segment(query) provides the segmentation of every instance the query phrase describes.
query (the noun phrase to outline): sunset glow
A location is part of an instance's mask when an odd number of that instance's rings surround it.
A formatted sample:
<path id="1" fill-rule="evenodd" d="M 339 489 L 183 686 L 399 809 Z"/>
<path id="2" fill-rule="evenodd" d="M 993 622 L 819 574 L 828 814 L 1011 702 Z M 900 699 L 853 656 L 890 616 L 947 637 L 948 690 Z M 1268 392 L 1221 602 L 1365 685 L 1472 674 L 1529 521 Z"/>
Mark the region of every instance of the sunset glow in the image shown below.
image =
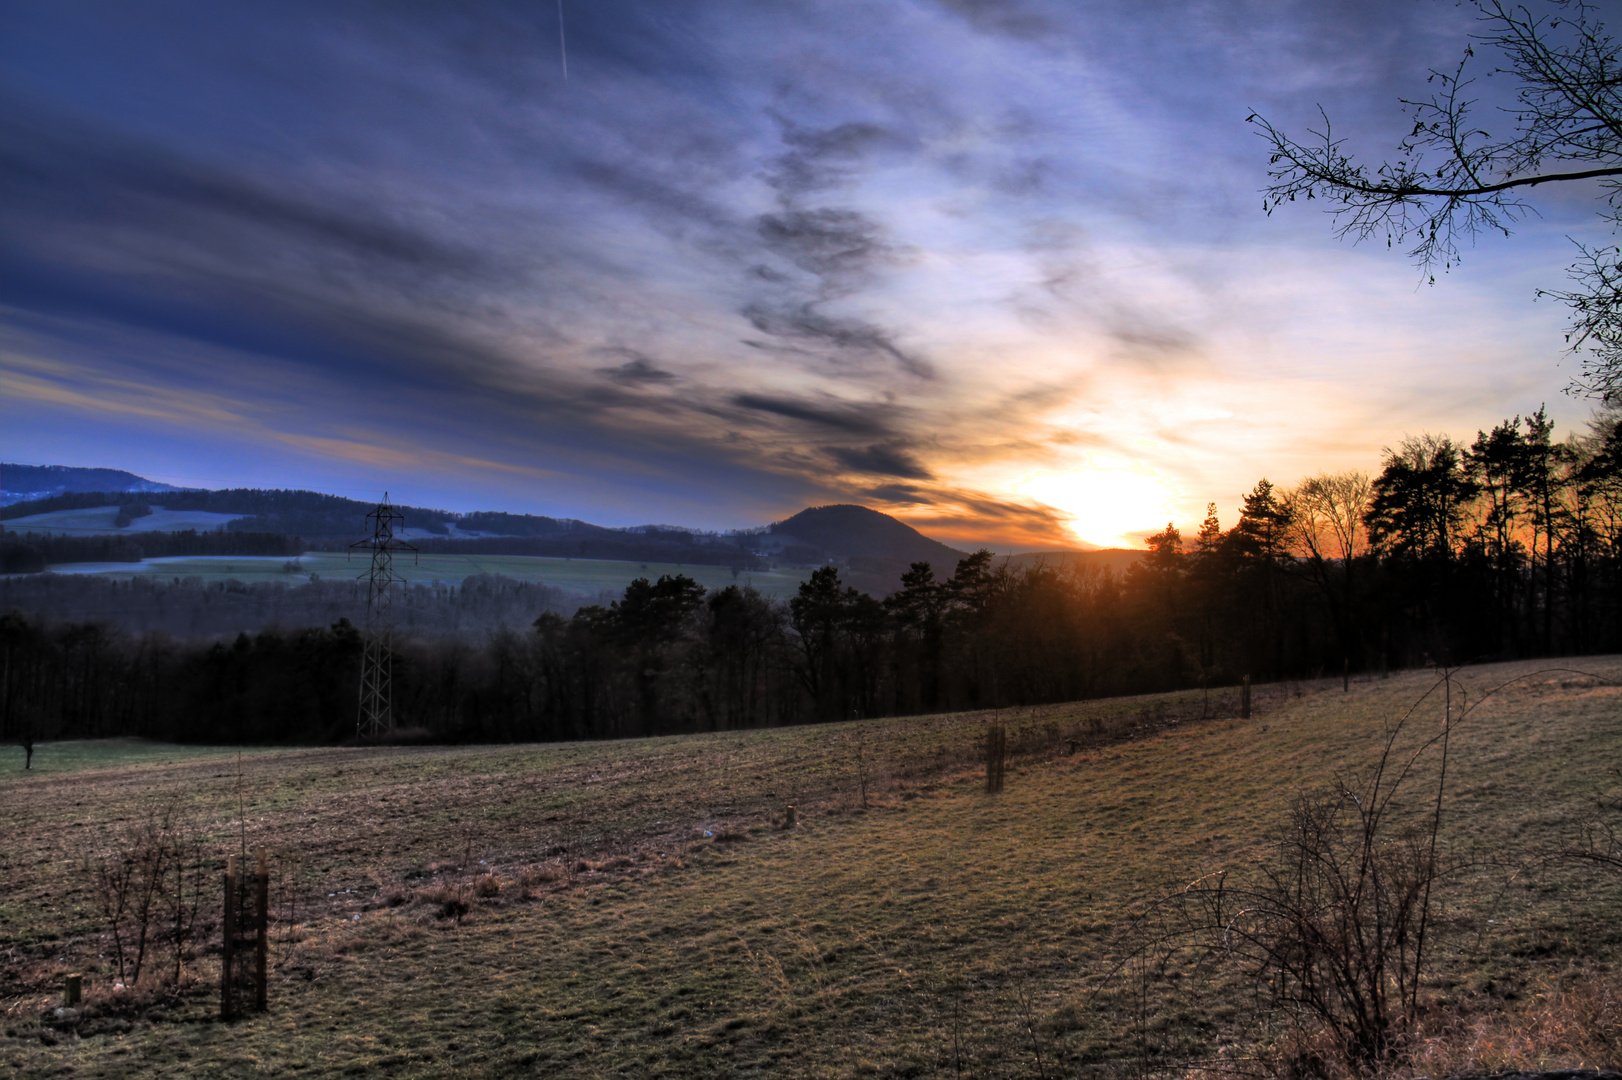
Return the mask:
<path id="1" fill-rule="evenodd" d="M 1380 147 L 1402 135 L 1395 100 L 1456 59 L 1471 22 L 1451 5 L 1299 5 L 1259 17 L 1225 5 L 838 3 L 825 7 L 624 2 L 570 13 L 569 80 L 561 75 L 555 11 L 492 3 L 395 11 L 307 4 L 152 7 L 112 3 L 12 5 L 0 34 L 0 111 L 9 158 L 0 246 L 0 425 L 9 462 L 117 467 L 180 485 L 298 487 L 444 507 L 545 513 L 619 526 L 661 521 L 717 529 L 758 526 L 814 504 L 861 503 L 974 546 L 1137 545 L 1170 519 L 1191 530 L 1211 500 L 1231 524 L 1240 496 L 1264 475 L 1283 485 L 1320 470 L 1377 468 L 1381 448 L 1424 429 L 1464 435 L 1547 402 L 1562 434 L 1584 422 L 1588 404 L 1562 395 L 1562 309 L 1532 296 L 1562 280 L 1572 237 L 1590 242 L 1591 207 L 1542 202 L 1510 241 L 1486 236 L 1444 280 L 1422 288 L 1400 252 L 1338 242 L 1314 206 L 1260 212 L 1267 160 L 1243 119 L 1252 108 L 1297 128 L 1327 99 L 1348 128 Z"/>
<path id="2" fill-rule="evenodd" d="M 1093 456 L 1087 465 L 1067 472 L 1034 476 L 1020 485 L 1021 492 L 1059 512 L 1067 529 L 1083 542 L 1101 547 L 1143 547 L 1143 536 L 1160 530 L 1175 513 L 1174 505 L 1177 494 L 1154 472 L 1101 454 Z"/>

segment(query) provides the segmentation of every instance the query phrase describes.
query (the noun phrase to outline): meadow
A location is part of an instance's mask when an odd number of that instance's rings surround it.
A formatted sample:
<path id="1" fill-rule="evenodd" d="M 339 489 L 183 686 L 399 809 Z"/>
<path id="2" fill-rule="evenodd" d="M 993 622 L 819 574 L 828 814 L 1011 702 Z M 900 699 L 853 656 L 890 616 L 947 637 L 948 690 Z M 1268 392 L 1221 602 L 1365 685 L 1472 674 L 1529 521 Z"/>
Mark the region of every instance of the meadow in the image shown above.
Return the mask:
<path id="1" fill-rule="evenodd" d="M 623 561 L 508 555 L 429 554 L 414 558 L 408 554 L 392 563 L 395 571 L 405 582 L 458 584 L 475 574 L 499 575 L 522 581 L 534 581 L 593 597 L 604 591 L 619 595 L 634 578 L 683 574 L 712 591 L 731 585 L 752 585 L 765 595 L 784 600 L 794 595 L 806 571 L 743 571 L 736 575 L 727 567 L 703 564 L 647 563 Z M 51 566 L 58 573 L 90 573 L 125 578 L 140 576 L 198 578 L 208 581 L 279 581 L 297 585 L 313 574 L 323 579 L 347 579 L 364 573 L 369 565 L 364 557 L 350 557 L 343 553 L 312 551 L 292 560 L 282 557 L 223 556 L 155 558 L 135 563 L 86 563 Z"/>
<path id="2" fill-rule="evenodd" d="M 1238 971 L 1145 947 L 1145 906 L 1220 868 L 1240 880 L 1270 858 L 1296 795 L 1370 767 L 1390 726 L 1409 713 L 1398 758 L 1437 732 L 1445 703 L 1432 670 L 1258 688 L 1252 718 L 1236 719 L 1236 694 L 1177 693 L 1000 712 L 1012 750 L 1005 791 L 985 792 L 980 749 L 988 712 L 627 741 L 498 747 L 347 747 L 241 750 L 122 741 L 42 744 L 29 775 L 9 753 L 1 775 L 0 1063 L 21 1075 L 756 1076 L 1103 1076 L 1243 1070 L 1282 1052 L 1291 1030 Z M 1441 842 L 1459 866 L 1443 883 L 1441 929 L 1417 1068 L 1438 1076 L 1462 1069 L 1616 1064 L 1622 1016 L 1604 972 L 1622 953 L 1622 874 L 1547 856 L 1578 839 L 1599 798 L 1615 798 L 1622 751 L 1622 657 L 1483 666 L 1459 673 L 1449 703 L 1471 707 L 1451 737 Z M 171 805 L 214 858 L 264 844 L 273 852 L 270 1011 L 242 1021 L 217 1023 L 217 959 L 205 950 L 180 991 L 116 990 L 84 868 L 160 807 Z M 88 1001 L 76 1017 L 55 1014 L 66 973 L 85 972 Z M 1408 781 L 1414 802 L 1434 796 L 1435 753 L 1422 754 Z"/>
<path id="3" fill-rule="evenodd" d="M 7 528 L 22 535 L 30 531 L 78 536 L 117 535 L 142 532 L 195 530 L 209 531 L 221 528 L 241 516 L 197 510 L 173 511 L 154 506 L 147 515 L 135 518 L 128 525 L 120 526 L 115 522 L 120 511 L 116 505 L 89 508 L 54 511 L 7 520 Z M 130 496 L 130 502 L 140 502 L 140 496 Z"/>

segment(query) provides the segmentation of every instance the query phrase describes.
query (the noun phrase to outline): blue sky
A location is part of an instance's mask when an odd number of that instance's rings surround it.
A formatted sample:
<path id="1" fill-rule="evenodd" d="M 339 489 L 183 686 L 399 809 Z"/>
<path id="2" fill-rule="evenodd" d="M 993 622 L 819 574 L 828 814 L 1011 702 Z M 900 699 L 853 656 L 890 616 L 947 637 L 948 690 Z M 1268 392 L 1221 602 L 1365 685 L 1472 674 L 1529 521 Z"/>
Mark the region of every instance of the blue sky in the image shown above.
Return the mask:
<path id="1" fill-rule="evenodd" d="M 1353 146 L 1382 157 L 1405 130 L 1397 99 L 1426 93 L 1426 69 L 1455 65 L 1473 28 L 1472 9 L 1445 2 L 1115 3 L 967 0 L 790 3 L 638 0 L 562 3 L 567 79 L 555 3 L 148 3 L 10 3 L 0 14 L 0 451 L 8 461 L 117 467 L 176 484 L 303 487 L 461 510 L 499 507 L 618 524 L 756 525 L 822 502 L 862 502 L 964 545 L 1132 544 L 1170 518 L 1191 529 L 1212 500 L 1230 525 L 1241 494 L 1264 475 L 1285 486 L 1318 470 L 1377 469 L 1381 447 L 1423 430 L 1464 436 L 1547 401 L 1563 432 L 1583 425 L 1589 404 L 1561 395 L 1575 367 L 1562 353 L 1563 310 L 1533 293 L 1563 283 L 1572 238 L 1604 240 L 1591 191 L 1548 192 L 1511 239 L 1486 237 L 1432 287 L 1397 250 L 1339 243 L 1316 206 L 1262 214 L 1265 146 L 1244 123 L 1251 110 L 1302 131 L 1322 104 Z"/>

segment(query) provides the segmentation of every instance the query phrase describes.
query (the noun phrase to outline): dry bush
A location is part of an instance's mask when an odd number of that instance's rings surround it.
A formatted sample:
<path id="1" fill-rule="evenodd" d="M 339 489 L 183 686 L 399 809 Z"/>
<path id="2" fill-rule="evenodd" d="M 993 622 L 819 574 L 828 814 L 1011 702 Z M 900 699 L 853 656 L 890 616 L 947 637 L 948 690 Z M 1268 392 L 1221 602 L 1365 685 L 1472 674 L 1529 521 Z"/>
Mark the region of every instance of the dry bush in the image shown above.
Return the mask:
<path id="1" fill-rule="evenodd" d="M 488 899 L 497 897 L 501 890 L 501 883 L 494 873 L 487 873 L 477 878 L 473 886 L 473 894 L 480 899 Z"/>
<path id="2" fill-rule="evenodd" d="M 527 868 L 521 872 L 519 879 L 520 886 L 524 888 L 533 888 L 537 886 L 556 882 L 565 876 L 562 870 L 553 864 L 542 864 Z"/>
<path id="3" fill-rule="evenodd" d="M 1388 730 L 1374 767 L 1363 777 L 1340 776 L 1323 792 L 1299 795 L 1288 824 L 1277 837 L 1276 858 L 1261 863 L 1246 880 L 1219 872 L 1203 877 L 1149 909 L 1141 955 L 1159 951 L 1166 958 L 1186 947 L 1237 969 L 1271 1005 L 1290 1034 L 1283 1070 L 1293 1075 L 1324 1075 L 1344 1069 L 1358 1075 L 1389 1071 L 1406 1060 L 1422 1011 L 1421 990 L 1437 948 L 1443 867 L 1437 853 L 1450 738 L 1455 726 L 1481 702 L 1456 712 L 1450 671 L 1431 690 L 1447 702 L 1439 732 L 1399 751 L 1398 740 L 1424 697 Z M 1433 787 L 1415 791 L 1417 763 L 1433 752 L 1438 760 Z"/>
<path id="4" fill-rule="evenodd" d="M 149 970 L 148 961 L 161 947 L 168 947 L 172 964 L 167 981 L 181 983 L 202 904 L 204 876 L 199 840 L 171 804 L 149 810 L 144 819 L 112 838 L 106 851 L 83 857 L 82 864 L 91 885 L 92 898 L 111 941 L 118 984 L 135 987 Z"/>
<path id="5" fill-rule="evenodd" d="M 1438 1032 L 1417 1038 L 1410 1064 L 1413 1072 L 1437 1076 L 1476 1072 L 1539 1071 L 1597 1065 L 1614 1067 L 1622 1061 L 1622 984 L 1590 970 L 1547 979 L 1535 994 L 1511 1007 L 1472 1017 L 1454 1017 L 1436 1024 Z"/>
<path id="6" fill-rule="evenodd" d="M 459 924 L 469 911 L 465 888 L 459 885 L 455 886 L 442 884 L 419 889 L 415 893 L 418 902 L 437 909 L 436 916 L 441 919 L 455 918 Z"/>

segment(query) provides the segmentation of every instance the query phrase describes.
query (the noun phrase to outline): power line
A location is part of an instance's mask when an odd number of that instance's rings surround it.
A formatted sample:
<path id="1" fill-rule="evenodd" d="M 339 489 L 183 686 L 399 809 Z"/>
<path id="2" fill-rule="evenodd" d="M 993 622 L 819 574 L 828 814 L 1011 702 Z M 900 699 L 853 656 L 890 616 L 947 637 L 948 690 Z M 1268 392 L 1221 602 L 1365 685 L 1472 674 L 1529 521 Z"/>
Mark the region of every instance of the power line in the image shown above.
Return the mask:
<path id="1" fill-rule="evenodd" d="M 390 615 L 393 586 L 400 579 L 392 569 L 393 552 L 401 550 L 411 550 L 415 559 L 418 549 L 395 536 L 396 528 L 403 528 L 403 514 L 390 505 L 386 491 L 383 501 L 367 515 L 371 535 L 350 545 L 350 549 L 367 548 L 371 554 L 369 570 L 356 578 L 368 582 L 368 600 L 359 693 L 357 737 L 362 740 L 375 740 L 387 736 L 393 729 L 391 706 L 392 684 L 392 622 Z"/>

